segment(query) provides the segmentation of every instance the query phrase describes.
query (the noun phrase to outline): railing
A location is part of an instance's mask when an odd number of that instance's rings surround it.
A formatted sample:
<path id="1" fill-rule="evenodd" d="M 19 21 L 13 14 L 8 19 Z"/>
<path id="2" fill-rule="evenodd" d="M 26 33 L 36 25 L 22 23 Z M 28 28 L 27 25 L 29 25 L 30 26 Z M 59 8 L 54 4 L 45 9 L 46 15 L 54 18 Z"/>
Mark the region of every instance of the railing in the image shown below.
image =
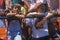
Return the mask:
<path id="1" fill-rule="evenodd" d="M 5 16 L 4 17 L 0 17 L 0 19 L 16 19 L 19 20 L 16 18 L 12 18 Z M 42 16 L 39 17 L 35 16 L 34 17 L 30 16 L 31 17 L 26 16 L 25 18 L 41 18 Z M 53 16 L 56 17 L 60 17 L 58 16 Z"/>

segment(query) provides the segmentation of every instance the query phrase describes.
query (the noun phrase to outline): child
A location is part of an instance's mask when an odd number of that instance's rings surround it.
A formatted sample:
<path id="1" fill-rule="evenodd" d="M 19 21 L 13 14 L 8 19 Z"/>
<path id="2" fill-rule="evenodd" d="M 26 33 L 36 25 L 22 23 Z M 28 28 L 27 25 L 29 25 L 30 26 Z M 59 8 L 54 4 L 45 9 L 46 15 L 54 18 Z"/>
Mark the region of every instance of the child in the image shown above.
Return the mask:
<path id="1" fill-rule="evenodd" d="M 8 20 L 9 22 L 8 33 L 8 40 L 18 40 L 16 39 L 17 37 L 18 39 L 19 40 L 22 40 L 22 32 L 21 27 L 21 23 L 20 19 L 16 18 L 15 15 L 20 13 L 17 11 L 20 9 L 16 8 L 19 6 L 15 7 L 12 8 L 14 9 L 9 11 L 11 12 L 7 14 L 7 16 L 13 18 Z M 15 19 L 14 20 L 14 18 L 15 18 Z M 10 20 L 11 21 L 9 21 L 9 20 Z"/>
<path id="2" fill-rule="evenodd" d="M 47 20 L 45 21 L 42 27 L 37 29 L 36 26 L 35 26 L 38 20 L 38 18 L 30 18 L 28 19 L 27 17 L 26 22 L 26 24 L 30 26 L 32 30 L 32 39 L 30 40 L 49 40 L 49 36 L 48 29 L 48 25 Z M 47 15 L 48 13 L 46 11 L 46 6 L 42 5 L 41 4 L 38 8 L 38 12 L 30 12 L 32 13 L 28 16 L 32 16 L 30 15 L 35 16 L 37 14 L 39 16 L 43 16 L 43 17 Z M 40 20 L 42 20 L 41 18 Z"/>

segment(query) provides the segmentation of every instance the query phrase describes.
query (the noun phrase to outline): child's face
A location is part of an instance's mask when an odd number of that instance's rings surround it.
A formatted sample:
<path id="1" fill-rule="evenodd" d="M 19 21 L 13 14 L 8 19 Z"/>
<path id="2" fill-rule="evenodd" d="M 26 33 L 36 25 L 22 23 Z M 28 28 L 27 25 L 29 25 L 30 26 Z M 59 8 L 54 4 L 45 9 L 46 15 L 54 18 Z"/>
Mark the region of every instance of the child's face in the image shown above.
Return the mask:
<path id="1" fill-rule="evenodd" d="M 13 12 L 16 13 L 18 9 L 17 7 L 13 7 Z"/>
<path id="2" fill-rule="evenodd" d="M 42 13 L 46 11 L 44 10 L 39 8 L 38 11 L 38 12 Z"/>
<path id="3" fill-rule="evenodd" d="M 40 9 L 38 9 L 38 12 L 42 12 L 42 10 Z"/>

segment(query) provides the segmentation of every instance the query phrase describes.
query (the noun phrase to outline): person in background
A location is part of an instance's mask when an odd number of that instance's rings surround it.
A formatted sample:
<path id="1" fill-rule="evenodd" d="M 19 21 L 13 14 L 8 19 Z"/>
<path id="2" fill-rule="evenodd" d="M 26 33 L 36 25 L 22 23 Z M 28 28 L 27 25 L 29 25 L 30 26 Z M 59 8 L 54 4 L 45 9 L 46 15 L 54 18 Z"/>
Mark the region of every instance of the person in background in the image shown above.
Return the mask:
<path id="1" fill-rule="evenodd" d="M 6 16 L 4 15 L 5 13 L 4 14 L 5 4 L 5 0 L 0 0 L 0 18 L 2 17 L 3 18 Z M 7 26 L 5 25 L 7 21 L 6 19 L 0 19 L 0 20 L 1 24 L 0 22 L 0 27 L 2 27 L 2 28 Z"/>
<path id="2" fill-rule="evenodd" d="M 0 0 L 0 10 L 1 12 L 4 8 L 5 10 L 5 0 Z"/>
<path id="3" fill-rule="evenodd" d="M 46 6 L 47 6 L 46 2 L 47 4 L 47 0 L 26 0 L 26 4 L 27 2 L 29 7 L 28 12 L 35 11 L 36 11 L 39 5 L 44 4 Z M 24 0 L 24 2 L 25 2 L 25 1 Z"/>
<path id="4" fill-rule="evenodd" d="M 11 9 L 12 5 L 12 0 L 5 0 L 5 4 L 6 8 L 4 9 L 8 10 L 6 9 Z"/>
<path id="5" fill-rule="evenodd" d="M 8 21 L 5 19 L 0 19 L 1 24 L 0 22 L 0 27 L 3 28 L 7 27 L 6 22 Z M 0 18 L 4 18 L 5 17 L 3 9 L 1 12 L 0 10 Z"/>
<path id="6" fill-rule="evenodd" d="M 49 2 L 47 2 L 50 9 L 53 10 L 57 11 L 58 7 L 59 3 L 58 5 L 59 1 L 55 0 L 51 1 L 53 0 L 46 0 Z M 55 4 L 54 5 L 54 3 L 55 3 Z"/>

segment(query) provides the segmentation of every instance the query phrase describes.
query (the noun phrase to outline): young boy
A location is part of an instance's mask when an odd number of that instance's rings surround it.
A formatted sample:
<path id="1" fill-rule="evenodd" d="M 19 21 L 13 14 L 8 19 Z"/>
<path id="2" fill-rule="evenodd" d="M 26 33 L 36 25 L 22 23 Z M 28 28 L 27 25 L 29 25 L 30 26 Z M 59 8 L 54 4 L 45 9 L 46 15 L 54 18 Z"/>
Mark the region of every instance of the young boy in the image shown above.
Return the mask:
<path id="1" fill-rule="evenodd" d="M 9 21 L 8 34 L 8 40 L 18 40 L 22 40 L 22 32 L 21 27 L 21 23 L 20 19 L 15 16 L 15 15 L 19 14 L 19 9 L 17 8 L 21 6 L 16 6 L 16 5 L 12 8 L 14 9 L 9 11 L 11 12 L 6 15 L 10 18 L 12 18 L 7 21 Z M 15 19 L 14 20 L 14 18 L 15 18 Z M 17 39 L 17 38 L 18 38 L 19 39 Z"/>
<path id="2" fill-rule="evenodd" d="M 49 36 L 48 29 L 48 25 L 47 20 L 45 21 L 42 27 L 38 28 L 35 27 L 37 26 L 35 26 L 38 21 L 39 18 L 26 18 L 26 24 L 30 26 L 32 30 L 32 39 L 30 40 L 49 40 Z M 33 16 L 31 17 L 36 16 L 44 16 L 42 18 L 46 16 L 48 13 L 46 11 L 46 6 L 42 5 L 41 4 L 38 8 L 38 12 L 32 12 L 26 16 Z M 40 20 L 42 20 L 41 18 Z"/>

